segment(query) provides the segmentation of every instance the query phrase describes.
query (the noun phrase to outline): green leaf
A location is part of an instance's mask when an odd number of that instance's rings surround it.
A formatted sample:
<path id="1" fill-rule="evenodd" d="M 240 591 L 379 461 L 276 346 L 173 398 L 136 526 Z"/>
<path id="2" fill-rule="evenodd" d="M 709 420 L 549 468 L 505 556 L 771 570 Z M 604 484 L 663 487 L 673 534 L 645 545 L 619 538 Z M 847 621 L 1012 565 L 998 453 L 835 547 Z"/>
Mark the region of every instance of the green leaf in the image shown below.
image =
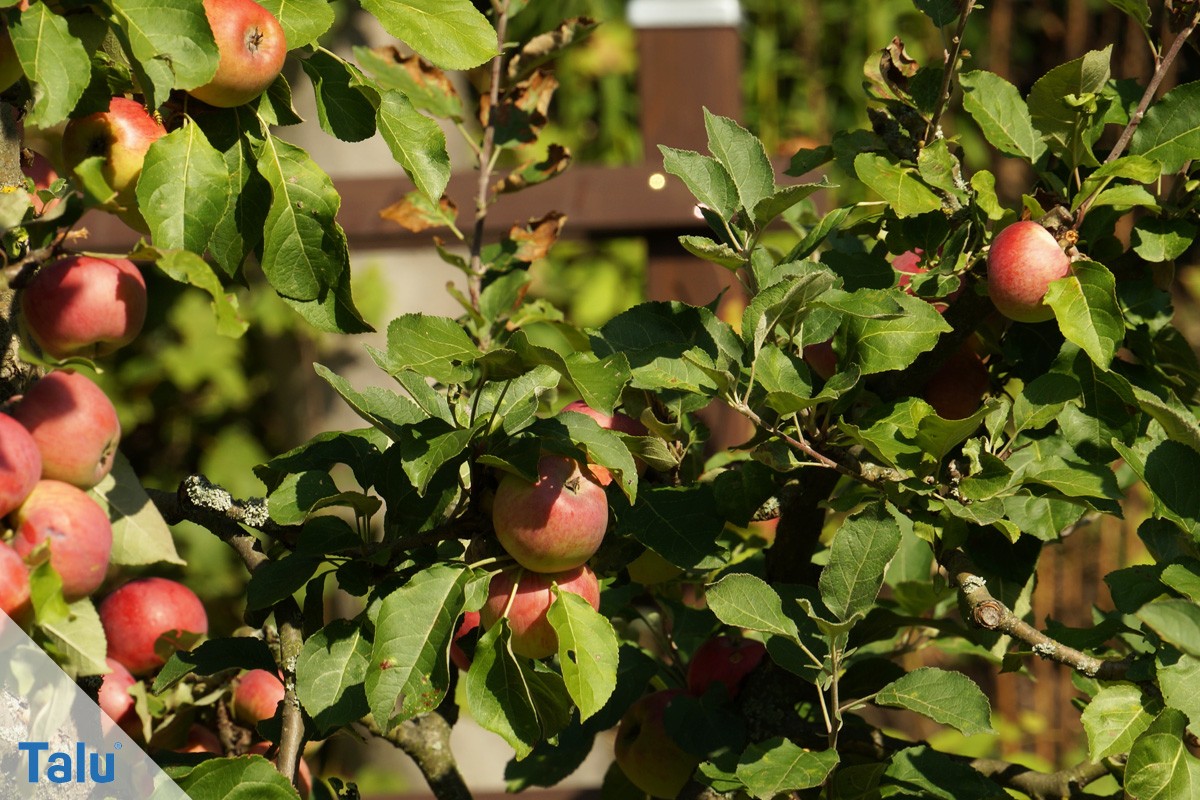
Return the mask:
<path id="1" fill-rule="evenodd" d="M 311 326 L 317 330 L 333 333 L 355 334 L 372 332 L 374 328 L 366 322 L 356 307 L 351 292 L 350 273 L 348 268 L 339 275 L 336 283 L 332 286 L 322 290 L 316 299 L 303 300 L 281 295 L 282 300 L 304 319 Z M 345 244 L 344 234 L 339 227 L 335 227 L 335 241 L 340 239 L 339 247 Z"/>
<path id="2" fill-rule="evenodd" d="M 1148 108 L 1129 144 L 1129 154 L 1146 156 L 1160 163 L 1165 173 L 1180 171 L 1184 163 L 1200 156 L 1200 81 L 1176 86 Z"/>
<path id="3" fill-rule="evenodd" d="M 839 756 L 835 750 L 811 751 L 803 748 L 782 737 L 776 737 L 750 746 L 742 754 L 738 762 L 736 774 L 752 795 L 760 800 L 771 800 L 778 795 L 821 785 L 839 762 Z"/>
<path id="4" fill-rule="evenodd" d="M 1165 518 L 1175 523 L 1194 537 L 1200 534 L 1200 494 L 1195 491 L 1193 476 L 1200 473 L 1200 453 L 1185 445 L 1170 440 L 1134 449 L 1114 443 L 1119 453 L 1146 484 L 1156 500 L 1153 511 L 1155 516 Z"/>
<path id="5" fill-rule="evenodd" d="M 112 564 L 126 566 L 141 566 L 159 563 L 182 565 L 187 564 L 178 554 L 169 527 L 147 494 L 132 467 L 124 456 L 118 453 L 111 472 L 87 493 L 107 512 L 113 531 L 113 545 L 110 560 Z"/>
<path id="6" fill-rule="evenodd" d="M 1163 570 L 1161 578 L 1162 582 L 1173 589 L 1196 603 L 1200 603 L 1200 574 L 1196 570 L 1196 561 L 1188 563 L 1182 563 L 1170 564 Z"/>
<path id="7" fill-rule="evenodd" d="M 1138 406 L 1161 426 L 1169 439 L 1187 446 L 1200 453 L 1200 423 L 1190 409 L 1177 403 L 1168 403 L 1139 387 L 1134 387 L 1133 390 Z"/>
<path id="8" fill-rule="evenodd" d="M 484 631 L 477 645 L 474 658 L 466 676 L 465 695 L 467 711 L 480 726 L 499 735 L 514 749 L 517 759 L 521 760 L 531 753 L 535 744 L 559 731 L 567 723 L 566 706 L 568 699 L 562 678 L 551 672 L 539 672 L 528 659 L 519 658 L 513 654 L 510 646 L 511 632 L 506 619 Z"/>
<path id="9" fill-rule="evenodd" d="M 1069 275 L 1050 284 L 1044 300 L 1053 309 L 1063 335 L 1084 350 L 1096 365 L 1107 370 L 1117 349 L 1124 341 L 1125 326 L 1117 299 L 1115 277 L 1107 268 L 1100 264 L 1088 261 L 1077 261 L 1071 264 Z"/>
<path id="10" fill-rule="evenodd" d="M 1165 641 L 1190 656 L 1200 657 L 1200 607 L 1188 600 L 1178 599 L 1162 599 L 1147 604 L 1136 612 L 1136 616 Z"/>
<path id="11" fill-rule="evenodd" d="M 944 27 L 958 18 L 959 10 L 959 4 L 954 0 L 914 0 L 914 4 L 921 12 L 925 14 L 939 27 Z"/>
<path id="12" fill-rule="evenodd" d="M 336 222 L 341 199 L 331 180 L 302 149 L 270 135 L 255 148 L 257 171 L 271 186 L 272 198 L 265 224 L 261 266 L 273 288 L 283 296 L 302 301 L 316 300 L 330 291 L 348 269 L 348 251 L 344 232 Z"/>
<path id="13" fill-rule="evenodd" d="M 1108 0 L 1109 3 L 1135 19 L 1142 27 L 1147 27 L 1150 19 L 1151 13 L 1147 0 Z"/>
<path id="14" fill-rule="evenodd" d="M 960 74 L 960 80 L 963 90 L 963 107 L 975 120 L 990 143 L 1002 152 L 1034 162 L 1038 161 L 1046 149 L 1041 133 L 1035 129 L 1029 111 L 1017 88 L 1000 76 L 985 70 L 977 70 Z"/>
<path id="15" fill-rule="evenodd" d="M 268 495 L 267 500 L 270 518 L 279 524 L 290 525 L 303 523 L 312 511 L 320 507 L 320 503 L 339 494 L 338 488 L 327 471 L 313 470 L 287 475 L 277 488 Z"/>
<path id="16" fill-rule="evenodd" d="M 1088 196 L 1110 185 L 1113 180 L 1120 178 L 1131 180 L 1141 184 L 1150 184 L 1160 177 L 1163 168 L 1156 162 L 1140 155 L 1128 155 L 1103 164 L 1086 178 L 1075 195 L 1072 205 L 1072 210 L 1076 210 Z M 1135 187 L 1122 186 L 1117 189 L 1130 189 Z"/>
<path id="17" fill-rule="evenodd" d="M 426 59 L 445 69 L 467 69 L 477 66 L 496 55 L 497 49 L 496 33 L 483 15 L 475 9 L 470 0 L 363 0 L 363 8 L 378 20 L 389 34 L 403 41 Z"/>
<path id="18" fill-rule="evenodd" d="M 1039 376 L 1025 386 L 1013 403 L 1013 421 L 1017 431 L 1034 430 L 1044 427 L 1054 421 L 1067 403 L 1080 397 L 1081 391 L 1079 383 L 1073 376 L 1062 373 L 1051 372 Z"/>
<path id="19" fill-rule="evenodd" d="M 613 352 L 600 359 L 592 353 L 580 351 L 561 353 L 550 348 L 533 345 L 524 331 L 517 331 L 507 343 L 528 363 L 547 366 L 553 369 L 574 386 L 588 406 L 603 413 L 611 413 L 623 389 L 631 378 L 629 364 L 624 353 Z"/>
<path id="20" fill-rule="evenodd" d="M 64 671 L 73 676 L 103 674 L 108 669 L 105 663 L 107 644 L 104 631 L 97 611 L 89 598 L 84 598 L 69 604 L 67 616 L 38 622 L 38 627 L 47 639 L 46 645 Z"/>
<path id="21" fill-rule="evenodd" d="M 735 272 L 745 264 L 746 260 L 728 245 L 720 243 L 706 237 L 691 235 L 679 236 L 679 243 L 689 252 L 698 257 Z"/>
<path id="22" fill-rule="evenodd" d="M 794 641 L 799 641 L 799 632 L 795 621 L 784 611 L 782 599 L 775 589 L 758 577 L 742 573 L 731 573 L 709 587 L 705 595 L 710 608 L 720 621 L 733 627 L 743 628 L 781 636 Z"/>
<path id="23" fill-rule="evenodd" d="M 394 441 L 398 440 L 402 428 L 427 418 L 426 414 L 412 401 L 396 392 L 378 387 L 368 387 L 362 392 L 355 390 L 348 381 L 320 364 L 313 364 L 314 371 L 334 389 L 360 417 L 383 432 Z"/>
<path id="24" fill-rule="evenodd" d="M 248 329 L 248 323 L 241 318 L 236 295 L 227 293 L 214 269 L 198 253 L 187 250 L 157 251 L 156 265 L 169 277 L 180 283 L 197 287 L 207 292 L 211 297 L 217 332 L 221 335 L 233 338 L 239 337 Z"/>
<path id="25" fill-rule="evenodd" d="M 1188 750 L 1180 737 L 1172 733 L 1156 733 L 1140 737 L 1131 748 L 1125 767 L 1124 790 L 1134 800 L 1171 800 L 1195 796 L 1200 787 L 1200 763 Z"/>
<path id="26" fill-rule="evenodd" d="M 262 669 L 275 673 L 278 669 L 270 649 L 265 641 L 255 637 L 240 637 L 209 639 L 190 651 L 180 650 L 173 653 L 153 681 L 152 692 L 159 695 L 169 689 L 190 674 L 207 676 L 234 669 Z"/>
<path id="27" fill-rule="evenodd" d="M 692 151 L 675 149 L 659 144 L 659 149 L 662 153 L 665 171 L 680 178 L 698 202 L 709 208 L 725 221 L 731 220 L 738 209 L 739 203 L 738 190 L 725 166 L 717 159 Z"/>
<path id="28" fill-rule="evenodd" d="M 466 115 L 462 100 L 454 86 L 442 71 L 415 56 L 405 58 L 393 47 L 370 48 L 364 47 L 353 47 L 353 53 L 360 67 L 373 78 L 379 89 L 401 91 L 419 110 L 428 112 L 437 118 L 446 118 L 460 122 Z"/>
<path id="29" fill-rule="evenodd" d="M 450 318 L 429 316 L 422 314 L 407 314 L 393 320 L 388 327 L 387 369 L 393 376 L 408 369 L 446 384 L 466 381 L 471 376 L 469 365 L 483 355 L 459 324 Z"/>
<path id="30" fill-rule="evenodd" d="M 962 673 L 928 667 L 917 669 L 882 688 L 873 700 L 878 705 L 902 708 L 917 712 L 939 723 L 952 726 L 967 736 L 994 732 L 990 723 L 991 704 L 975 682 Z"/>
<path id="31" fill-rule="evenodd" d="M 254 755 L 235 758 L 214 758 L 204 761 L 176 780 L 180 788 L 187 792 L 188 796 L 197 800 L 237 800 L 252 797 L 256 800 L 296 800 L 299 796 L 296 790 L 271 762 L 260 756 Z"/>
<path id="32" fill-rule="evenodd" d="M 1079 58 L 1052 69 L 1034 84 L 1027 99 L 1034 126 L 1046 136 L 1053 152 L 1065 160 L 1069 168 L 1080 166 L 1099 166 L 1092 149 L 1103 128 L 1103 115 L 1096 113 L 1089 115 L 1086 108 L 1068 100 L 1100 93 L 1109 79 L 1112 45 L 1103 50 L 1090 52 Z"/>
<path id="33" fill-rule="evenodd" d="M 619 643 L 612 624 L 595 610 L 588 601 L 573 593 L 556 590 L 554 600 L 547 612 L 547 617 L 558 637 L 558 655 L 566 689 L 578 707 L 580 720 L 587 720 L 603 708 L 616 687 Z"/>
<path id="34" fill-rule="evenodd" d="M 155 141 L 148 150 L 137 186 L 138 209 L 149 225 L 156 246 L 166 249 L 178 249 L 201 253 L 205 251 L 216 227 L 225 213 L 230 191 L 229 175 L 223 155 L 211 145 L 198 125 L 189 123 Z"/>
<path id="35" fill-rule="evenodd" d="M 258 247 L 262 240 L 264 223 L 270 206 L 271 188 L 255 168 L 253 144 L 261 139 L 260 123 L 245 107 L 216 111 L 210 115 L 203 115 L 197 124 L 203 127 L 210 141 L 223 155 L 231 192 L 224 213 L 207 247 L 213 259 L 228 276 L 237 276 L 246 257 Z"/>
<path id="36" fill-rule="evenodd" d="M 1183 654 L 1171 655 L 1172 663 L 1162 663 L 1167 654 L 1160 652 L 1156 673 L 1156 677 L 1166 705 L 1183 711 L 1189 719 L 1189 730 L 1195 732 L 1200 726 L 1200 695 L 1194 690 L 1200 678 L 1200 659 Z"/>
<path id="37" fill-rule="evenodd" d="M 320 731 L 329 731 L 360 719 L 370 711 L 364 687 L 372 646 L 357 623 L 351 620 L 336 620 L 306 639 L 296 665 L 297 695 L 303 707 Z"/>
<path id="38" fill-rule="evenodd" d="M 156 107 L 166 100 L 170 88 L 191 89 L 207 84 L 216 72 L 219 55 L 201 0 L 108 0 L 117 24 L 127 39 L 131 53 L 154 83 L 140 88 L 149 96 L 147 106 Z"/>
<path id="39" fill-rule="evenodd" d="M 64 120 L 76 105 L 87 87 L 91 71 L 91 61 L 83 43 L 72 35 L 65 18 L 52 12 L 46 3 L 35 3 L 20 13 L 8 29 L 14 50 L 24 72 L 32 83 L 33 107 L 25 119 L 28 124 L 41 128 L 48 128 Z"/>
<path id="40" fill-rule="evenodd" d="M 903 218 L 940 210 L 943 202 L 927 185 L 923 183 L 912 168 L 902 166 L 892 158 L 864 152 L 854 158 L 854 169 L 859 179 L 887 202 L 896 215 Z"/>
<path id="41" fill-rule="evenodd" d="M 885 771 L 881 788 L 885 788 L 890 796 L 901 798 L 920 798 L 924 800 L 1006 800 L 1011 797 L 1000 786 L 969 766 L 927 746 L 922 745 L 907 748 L 893 755 Z M 880 795 L 869 794 L 865 797 L 876 797 Z"/>
<path id="42" fill-rule="evenodd" d="M 356 142 L 370 138 L 376 131 L 374 106 L 368 97 L 351 82 L 358 76 L 354 68 L 341 59 L 325 50 L 318 50 L 300 63 L 313 84 L 319 123 L 325 132 L 343 141 Z"/>
<path id="43" fill-rule="evenodd" d="M 1128 752 L 1135 741 L 1150 725 L 1161 706 L 1159 702 L 1148 696 L 1136 685 L 1125 683 L 1118 683 L 1102 687 L 1081 714 L 1081 720 L 1088 738 L 1090 759 L 1095 763 L 1111 755 Z"/>
<path id="44" fill-rule="evenodd" d="M 643 490 L 633 508 L 619 517 L 617 532 L 621 535 L 629 535 L 658 553 L 675 566 L 686 569 L 694 568 L 719 551 L 717 538 L 724 527 L 724 522 L 718 514 L 716 501 L 710 484 L 694 484 L 681 487 L 652 487 Z"/>
<path id="45" fill-rule="evenodd" d="M 283 28 L 289 51 L 316 44 L 318 39 L 332 27 L 335 17 L 334 6 L 326 0 L 258 0 L 259 4 L 272 13 L 280 23 Z"/>
<path id="46" fill-rule="evenodd" d="M 449 684 L 448 650 L 460 615 L 465 605 L 467 585 L 475 578 L 474 573 L 462 566 L 437 564 L 416 574 L 406 583 L 383 598 L 375 622 L 375 635 L 365 682 L 365 689 L 373 717 L 381 728 L 388 730 L 400 722 L 435 709 L 444 696 Z"/>
<path id="47" fill-rule="evenodd" d="M 742 317 L 742 335 L 744 343 L 752 352 L 757 352 L 768 338 L 772 338 L 777 328 L 781 328 L 790 339 L 805 331 L 803 327 L 814 307 L 814 303 L 836 284 L 837 278 L 832 272 L 817 265 L 813 265 L 798 275 L 786 278 L 764 288 L 756 294 L 744 311 Z"/>
<path id="48" fill-rule="evenodd" d="M 819 190 L 835 188 L 826 181 L 815 184 L 794 184 L 779 189 L 772 195 L 759 201 L 753 209 L 753 219 L 757 228 L 762 229 L 766 227 L 778 217 Z"/>
<path id="49" fill-rule="evenodd" d="M 716 115 L 705 109 L 704 114 L 709 150 L 730 176 L 736 189 L 740 206 L 748 212 L 753 212 L 760 202 L 773 196 L 776 190 L 773 169 L 761 141 L 734 120 Z"/>
<path id="50" fill-rule="evenodd" d="M 430 418 L 401 429 L 399 438 L 394 446 L 400 449 L 403 469 L 419 495 L 423 496 L 432 479 L 446 464 L 462 460 L 465 456 L 466 449 L 475 433 L 474 429 L 453 428 L 440 419 Z"/>
<path id="51" fill-rule="evenodd" d="M 865 614 L 871 607 L 881 587 L 887 566 L 898 550 L 901 540 L 900 526 L 883 503 L 876 503 L 848 519 L 839 529 L 834 537 L 828 562 L 822 570 L 818 583 L 822 600 L 839 621 L 848 621 L 859 614 Z"/>
<path id="52" fill-rule="evenodd" d="M 435 121 L 420 113 L 403 93 L 396 91 L 385 91 L 380 94 L 376 115 L 378 129 L 396 161 L 403 169 L 419 190 L 435 200 L 441 197 L 449 181 L 450 165 L 444 132 Z"/>
<path id="53" fill-rule="evenodd" d="M 1144 260 L 1157 263 L 1173 261 L 1182 255 L 1192 245 L 1197 235 L 1197 227 L 1187 221 L 1176 219 L 1145 218 L 1138 221 L 1132 232 L 1132 243 L 1134 251 Z"/>
<path id="54" fill-rule="evenodd" d="M 845 323 L 847 350 L 850 360 L 857 365 L 864 375 L 907 368 L 921 353 L 932 349 L 942 333 L 950 331 L 950 327 L 932 304 L 898 290 L 860 290 L 849 297 L 866 305 L 871 301 L 893 301 L 901 307 L 903 313 L 883 318 L 873 318 L 869 316 L 851 316 Z"/>

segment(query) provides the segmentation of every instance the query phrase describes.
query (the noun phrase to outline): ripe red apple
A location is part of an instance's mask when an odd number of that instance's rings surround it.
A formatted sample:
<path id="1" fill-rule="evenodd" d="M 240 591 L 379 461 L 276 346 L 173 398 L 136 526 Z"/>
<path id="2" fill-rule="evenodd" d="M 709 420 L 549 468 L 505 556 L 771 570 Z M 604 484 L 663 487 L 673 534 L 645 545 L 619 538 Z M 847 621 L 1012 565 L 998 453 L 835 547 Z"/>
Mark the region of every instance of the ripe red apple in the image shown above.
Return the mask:
<path id="1" fill-rule="evenodd" d="M 802 356 L 804 360 L 815 373 L 824 380 L 827 380 L 837 372 L 837 356 L 832 346 L 832 340 L 825 341 L 805 346 L 802 351 Z"/>
<path id="2" fill-rule="evenodd" d="M 220 756 L 224 756 L 224 749 L 219 738 L 216 734 L 200 725 L 194 724 L 189 728 L 185 744 L 175 752 L 197 754 L 205 753 Z"/>
<path id="3" fill-rule="evenodd" d="M 1051 233 L 1035 221 L 1026 220 L 1017 222 L 1007 227 L 996 236 L 991 244 L 987 260 L 988 288 L 989 294 L 996 308 L 1009 319 L 1020 322 L 1041 322 L 1053 318 L 1053 310 L 1042 302 L 1050 283 L 1066 276 L 1069 272 L 1070 260 Z"/>
<path id="4" fill-rule="evenodd" d="M 544 455 L 539 462 L 539 480 L 532 484 L 517 475 L 507 474 L 498 486 L 493 504 L 492 520 L 498 539 L 505 550 L 525 568 L 538 572 L 559 572 L 583 565 L 599 548 L 608 525 L 608 505 L 604 490 L 581 471 L 576 460 L 556 455 Z"/>
<path id="5" fill-rule="evenodd" d="M 668 689 L 644 695 L 630 707 L 621 720 L 614 746 L 616 762 L 629 780 L 640 789 L 654 798 L 675 799 L 691 777 L 701 759 L 685 751 L 670 738 L 663 723 L 666 710 L 673 699 L 684 692 L 679 689 Z"/>
<path id="6" fill-rule="evenodd" d="M 205 636 L 208 630 L 207 615 L 198 597 L 184 585 L 167 579 L 151 577 L 131 581 L 110 594 L 100 605 L 98 611 L 109 645 L 109 655 L 138 676 L 149 674 L 166 662 L 156 651 L 155 645 L 160 636 L 175 641 L 185 632 Z"/>
<path id="7" fill-rule="evenodd" d="M 22 169 L 25 176 L 33 181 L 36 190 L 47 190 L 59 177 L 49 160 L 41 154 L 33 151 L 26 151 L 30 153 L 30 160 L 22 159 Z M 30 199 L 36 214 L 41 215 L 46 213 L 59 204 L 60 200 L 56 198 L 45 204 L 35 193 Z"/>
<path id="8" fill-rule="evenodd" d="M 98 694 L 99 706 L 104 713 L 123 730 L 132 737 L 140 739 L 142 732 L 142 724 L 136 712 L 134 699 L 128 692 L 138 681 L 123 665 L 111 658 L 107 658 L 106 663 L 111 671 L 104 678 Z"/>
<path id="9" fill-rule="evenodd" d="M 453 663 L 462 671 L 468 671 L 472 660 L 467 654 L 456 642 L 478 627 L 480 623 L 480 613 L 469 611 L 464 613 L 464 618 L 453 638 L 453 642 L 450 649 L 450 656 Z"/>
<path id="10" fill-rule="evenodd" d="M 990 386 L 989 372 L 981 359 L 970 346 L 965 344 L 945 361 L 924 387 L 923 396 L 941 418 L 949 420 L 964 419 L 972 415 L 980 408 L 983 398 Z"/>
<path id="11" fill-rule="evenodd" d="M 304 759 L 299 758 L 297 768 L 298 777 L 297 788 L 301 797 L 306 800 L 310 797 L 312 789 L 312 777 L 311 770 Z M 259 742 L 247 749 L 247 755 L 259 755 L 267 758 L 273 746 L 270 742 Z M 278 754 L 274 757 L 269 759 L 278 766 Z"/>
<path id="12" fill-rule="evenodd" d="M 263 93 L 280 73 L 288 48 L 283 29 L 271 12 L 252 0 L 204 0 L 203 4 L 219 51 L 219 65 L 211 82 L 188 92 L 194 97 L 213 106 L 228 108 L 245 104 Z"/>
<path id="13" fill-rule="evenodd" d="M 928 270 L 920 265 L 923 254 L 922 248 L 917 248 L 905 251 L 893 259 L 892 264 L 893 268 L 899 273 L 897 285 L 902 288 L 906 288 L 910 285 L 912 275 L 924 273 Z"/>
<path id="14" fill-rule="evenodd" d="M 486 629 L 491 628 L 502 616 L 512 593 L 515 579 L 520 581 L 507 617 L 512 631 L 511 645 L 514 652 L 534 659 L 545 658 L 557 652 L 557 635 L 547 617 L 547 612 L 554 599 L 551 587 L 556 582 L 560 591 L 573 593 L 582 597 L 598 610 L 599 606 L 599 584 L 594 572 L 586 566 L 554 574 L 542 574 L 525 570 L 506 570 L 492 577 L 489 588 L 489 596 L 480 614 L 482 626 Z"/>
<path id="15" fill-rule="evenodd" d="M 113 541 L 113 532 L 107 514 L 87 493 L 70 484 L 55 480 L 41 480 L 22 504 L 10 517 L 16 532 L 12 547 L 23 557 L 27 557 L 45 541 L 49 544 L 51 566 L 61 577 L 65 599 L 72 601 L 88 596 L 98 588 L 103 581 L 109 564 Z"/>
<path id="16" fill-rule="evenodd" d="M 124 221 L 142 232 L 149 231 L 137 208 L 136 187 L 147 152 L 152 143 L 166 134 L 164 126 L 147 112 L 141 104 L 123 97 L 113 97 L 108 110 L 71 120 L 64 129 L 62 143 L 64 160 L 71 173 L 86 158 L 99 155 L 105 159 L 101 172 L 109 187 L 116 192 L 116 197 L 105 205 L 105 209 L 119 214 Z"/>
<path id="17" fill-rule="evenodd" d="M 111 471 L 120 437 L 120 424 L 114 407 L 102 390 L 82 374 L 69 370 L 56 370 L 43 377 L 32 386 L 12 411 L 12 416 L 30 432 L 42 455 L 42 477 L 66 482 L 85 489 L 93 487 Z"/>
<path id="18" fill-rule="evenodd" d="M 0 16 L 0 92 L 5 91 L 18 81 L 24 74 L 3 18 Z"/>
<path id="19" fill-rule="evenodd" d="M 258 722 L 274 717 L 278 706 L 285 698 L 285 687 L 277 675 L 263 669 L 256 669 L 247 672 L 238 679 L 233 690 L 232 702 L 235 719 L 253 728 Z"/>
<path id="20" fill-rule="evenodd" d="M 687 680 L 688 692 L 701 697 L 714 682 L 724 684 L 729 698 L 734 699 L 739 692 L 742 681 L 759 665 L 766 654 L 766 649 L 763 644 L 755 640 L 725 636 L 719 636 L 708 640 L 696 650 L 688 667 Z"/>
<path id="21" fill-rule="evenodd" d="M 623 413 L 617 411 L 612 415 L 608 415 L 591 408 L 582 400 L 577 400 L 565 406 L 560 413 L 572 412 L 581 413 L 594 419 L 601 428 L 635 436 L 646 436 L 650 433 L 642 423 Z"/>
<path id="22" fill-rule="evenodd" d="M 30 586 L 29 569 L 20 555 L 9 545 L 0 542 L 0 612 L 16 619 L 23 617 L 30 609 Z"/>
<path id="23" fill-rule="evenodd" d="M 146 315 L 147 300 L 145 279 L 133 263 L 124 259 L 104 259 L 85 256 L 68 256 L 40 269 L 20 297 L 24 322 L 32 337 L 47 355 L 61 359 L 76 356 L 92 358 L 108 355 L 132 341 L 141 331 Z"/>
<path id="24" fill-rule="evenodd" d="M 14 510 L 24 501 L 40 478 L 42 470 L 42 459 L 37 443 L 21 423 L 9 415 L 0 413 L 0 517 L 6 516 Z"/>

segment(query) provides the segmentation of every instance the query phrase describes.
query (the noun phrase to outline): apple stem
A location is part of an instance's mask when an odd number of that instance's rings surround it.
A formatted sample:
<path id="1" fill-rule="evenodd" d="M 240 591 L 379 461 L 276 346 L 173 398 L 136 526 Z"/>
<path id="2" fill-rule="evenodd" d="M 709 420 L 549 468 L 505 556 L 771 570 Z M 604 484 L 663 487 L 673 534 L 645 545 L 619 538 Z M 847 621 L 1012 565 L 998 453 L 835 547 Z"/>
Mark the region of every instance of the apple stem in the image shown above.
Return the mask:
<path id="1" fill-rule="evenodd" d="M 503 612 L 500 616 L 501 619 L 507 619 L 513 605 L 520 583 L 525 571 L 523 567 L 518 567 L 512 588 L 511 590 Z"/>

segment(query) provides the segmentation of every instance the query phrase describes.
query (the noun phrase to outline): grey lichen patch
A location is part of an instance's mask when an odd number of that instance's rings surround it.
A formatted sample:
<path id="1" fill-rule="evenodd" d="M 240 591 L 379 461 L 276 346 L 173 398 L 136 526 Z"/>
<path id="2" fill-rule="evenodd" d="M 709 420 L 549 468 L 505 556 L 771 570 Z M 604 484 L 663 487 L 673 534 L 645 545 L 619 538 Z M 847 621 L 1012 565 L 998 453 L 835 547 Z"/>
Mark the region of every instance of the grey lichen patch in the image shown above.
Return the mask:
<path id="1" fill-rule="evenodd" d="M 1058 645 L 1052 642 L 1042 642 L 1033 645 L 1033 652 L 1039 656 L 1046 658 L 1053 658 L 1058 651 Z"/>
<path id="2" fill-rule="evenodd" d="M 223 513 L 232 508 L 234 501 L 232 495 L 226 490 L 213 484 L 202 476 L 195 475 L 187 477 L 183 484 L 184 491 L 190 503 L 197 507 Z"/>
<path id="3" fill-rule="evenodd" d="M 961 586 L 965 591 L 972 592 L 981 590 L 986 588 L 986 580 L 980 576 L 974 575 L 969 575 L 963 582 Z"/>

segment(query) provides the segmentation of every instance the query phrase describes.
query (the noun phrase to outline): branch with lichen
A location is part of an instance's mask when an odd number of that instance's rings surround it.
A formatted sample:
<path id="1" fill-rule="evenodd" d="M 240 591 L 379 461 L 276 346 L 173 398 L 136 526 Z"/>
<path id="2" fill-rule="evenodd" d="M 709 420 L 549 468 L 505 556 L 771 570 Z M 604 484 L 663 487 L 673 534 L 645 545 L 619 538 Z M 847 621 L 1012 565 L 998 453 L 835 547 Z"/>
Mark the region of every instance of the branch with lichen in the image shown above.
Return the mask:
<path id="1" fill-rule="evenodd" d="M 372 734 L 391 743 L 410 757 L 425 777 L 430 789 L 438 800 L 472 800 L 472 795 L 459 770 L 450 746 L 451 726 L 441 714 L 434 711 L 404 722 L 384 733 L 371 716 L 361 722 Z"/>
<path id="2" fill-rule="evenodd" d="M 1104 659 L 1089 655 L 1055 640 L 1019 618 L 1004 604 L 988 591 L 986 582 L 968 556 L 957 549 L 943 555 L 941 560 L 966 607 L 966 614 L 969 621 L 978 627 L 1007 634 L 1030 646 L 1035 655 L 1071 667 L 1084 675 L 1102 680 L 1119 680 L 1126 676 L 1131 662 L 1127 659 Z"/>

